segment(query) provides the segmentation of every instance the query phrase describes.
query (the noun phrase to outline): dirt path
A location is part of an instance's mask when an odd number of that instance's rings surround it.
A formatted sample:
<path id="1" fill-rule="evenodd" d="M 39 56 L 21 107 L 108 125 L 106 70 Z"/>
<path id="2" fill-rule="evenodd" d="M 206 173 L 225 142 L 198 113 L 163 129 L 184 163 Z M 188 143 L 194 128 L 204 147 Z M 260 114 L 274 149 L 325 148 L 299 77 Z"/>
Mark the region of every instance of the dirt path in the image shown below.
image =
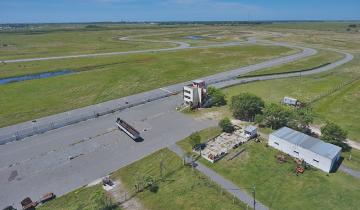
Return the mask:
<path id="1" fill-rule="evenodd" d="M 346 140 L 347 144 L 353 148 L 359 150 L 360 150 L 360 143 L 353 140 L 347 139 Z M 321 131 L 319 127 L 320 126 L 315 125 L 311 125 L 310 127 L 311 131 L 318 135 L 321 135 Z"/>

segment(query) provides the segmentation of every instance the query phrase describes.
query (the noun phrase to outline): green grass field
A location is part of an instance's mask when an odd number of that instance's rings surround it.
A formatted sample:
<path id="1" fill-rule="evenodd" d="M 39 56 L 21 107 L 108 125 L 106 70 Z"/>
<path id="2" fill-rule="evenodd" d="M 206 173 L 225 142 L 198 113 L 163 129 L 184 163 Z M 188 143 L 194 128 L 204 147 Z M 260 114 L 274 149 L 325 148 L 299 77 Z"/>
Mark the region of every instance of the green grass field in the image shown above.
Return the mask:
<path id="1" fill-rule="evenodd" d="M 23 58 L 44 57 L 63 55 L 70 55 L 94 53 L 105 52 L 113 52 L 148 49 L 158 49 L 176 46 L 175 45 L 167 43 L 135 42 L 137 41 L 120 41 L 119 38 L 130 35 L 142 34 L 143 31 L 131 30 L 103 30 L 101 31 L 61 31 L 55 32 L 51 31 L 34 33 L 36 32 L 6 33 L 0 33 L 0 60 Z"/>
<path id="2" fill-rule="evenodd" d="M 173 40 L 182 41 L 188 43 L 193 46 L 196 46 L 210 44 L 214 44 L 223 42 L 236 41 L 245 41 L 248 36 L 253 34 L 250 32 L 245 32 L 229 30 L 232 28 L 222 27 L 221 28 L 215 27 L 202 27 L 197 30 L 189 30 L 182 31 L 180 30 L 175 33 L 165 33 L 161 35 L 153 35 L 141 37 L 150 40 Z M 191 36 L 200 36 L 200 39 L 194 39 L 188 38 Z"/>
<path id="3" fill-rule="evenodd" d="M 200 49 L 185 50 L 174 52 L 153 53 L 134 55 L 102 57 L 97 59 L 86 58 L 80 59 L 72 59 L 64 61 L 55 61 L 33 62 L 22 64 L 10 64 L 0 65 L 0 77 L 26 74 L 63 69 L 73 69 L 79 73 L 44 79 L 27 81 L 4 85 L 0 85 L 0 126 L 4 126 L 73 109 L 157 88 L 213 74 L 277 57 L 295 52 L 289 48 L 252 45 L 241 46 L 222 48 Z"/>
<path id="4" fill-rule="evenodd" d="M 256 76 L 264 74 L 269 74 L 285 72 L 290 72 L 304 70 L 313 68 L 340 60 L 343 56 L 344 55 L 335 52 L 322 50 L 319 50 L 317 54 L 313 56 L 297 61 L 282 65 L 274 67 L 264 69 L 246 74 L 243 76 Z"/>
<path id="5" fill-rule="evenodd" d="M 355 170 L 360 171 L 360 151 L 355 149 L 350 150 L 352 151 L 347 152 L 343 152 L 342 154 L 343 160 L 342 164 L 343 164 L 348 167 Z"/>
<path id="6" fill-rule="evenodd" d="M 121 181 L 127 189 L 131 192 L 134 190 L 134 186 L 136 182 L 144 177 L 152 177 L 159 181 L 159 190 L 155 193 L 146 190 L 136 195 L 145 208 L 151 210 L 166 210 L 175 209 L 198 210 L 202 209 L 211 210 L 221 210 L 246 209 L 245 205 L 236 199 L 233 205 L 233 198 L 224 192 L 221 194 L 220 188 L 203 175 L 196 171 L 182 165 L 182 160 L 174 153 L 167 149 L 163 149 L 119 170 L 112 175 L 113 179 L 121 179 Z M 164 170 L 164 177 L 163 181 L 160 181 L 160 160 L 163 160 Z"/>
<path id="7" fill-rule="evenodd" d="M 4 63 L 0 64 L 0 78 L 3 78 L 22 75 L 68 69 L 79 72 L 88 71 L 114 70 L 113 69 L 121 70 L 132 67 L 137 69 L 150 68 L 148 65 L 154 66 L 158 61 L 158 68 L 165 66 L 160 66 L 166 64 L 169 69 L 163 69 L 160 71 L 171 71 L 174 67 L 185 68 L 193 68 L 187 65 L 196 65 L 195 68 L 201 68 L 205 75 L 207 71 L 214 72 L 220 69 L 233 68 L 258 62 L 275 57 L 296 53 L 299 51 L 286 48 L 273 46 L 269 47 L 254 45 L 239 46 L 219 48 L 197 49 L 191 49 L 176 51 L 156 53 L 149 53 L 130 55 L 104 56 L 93 58 L 76 58 L 72 59 L 28 62 L 24 63 Z M 198 60 L 193 57 L 198 57 Z M 208 56 L 207 60 L 204 59 Z"/>
<path id="8" fill-rule="evenodd" d="M 261 25 L 257 28 L 262 29 L 284 29 L 289 30 L 287 29 L 298 30 L 313 30 L 319 31 L 340 32 L 346 32 L 346 28 L 347 29 L 349 24 L 359 24 L 359 22 L 357 21 L 342 21 L 344 22 L 329 21 L 323 22 L 325 21 L 321 21 L 319 22 L 282 22 L 284 23 L 279 22 L 275 22 L 272 24 L 265 25 Z"/>
<path id="9" fill-rule="evenodd" d="M 201 137 L 201 141 L 202 143 L 221 134 L 221 129 L 218 127 L 210 127 L 212 128 L 205 129 L 200 131 L 199 134 Z M 192 152 L 192 147 L 190 143 L 190 138 L 188 137 L 183 140 L 178 142 L 177 145 L 179 145 L 186 153 L 191 154 Z"/>
<path id="10" fill-rule="evenodd" d="M 86 187 L 80 188 L 56 199 L 46 203 L 35 209 L 42 210 L 98 210 L 120 210 L 121 208 L 116 205 L 111 201 L 111 197 L 109 197 L 103 189 L 101 185 L 97 185 L 90 187 Z"/>
<path id="11" fill-rule="evenodd" d="M 328 176 L 324 172 L 314 169 L 308 170 L 302 175 L 296 176 L 294 172 L 296 164 L 290 159 L 286 164 L 280 164 L 276 161 L 275 156 L 279 151 L 265 146 L 266 143 L 258 143 L 250 141 L 232 152 L 234 153 L 240 149 L 245 148 L 246 150 L 238 157 L 230 161 L 225 158 L 213 164 L 202 158 L 200 161 L 240 187 L 246 188 L 256 184 L 256 194 L 257 198 L 271 209 L 285 209 L 289 210 L 294 209 L 355 209 L 360 205 L 360 201 L 357 199 L 358 195 L 358 187 L 360 184 L 360 180 L 339 171 Z M 184 141 L 177 143 L 183 148 L 189 152 L 189 143 L 187 138 Z M 203 131 L 205 136 L 210 134 L 210 129 Z M 251 194 L 250 189 L 247 193 Z"/>

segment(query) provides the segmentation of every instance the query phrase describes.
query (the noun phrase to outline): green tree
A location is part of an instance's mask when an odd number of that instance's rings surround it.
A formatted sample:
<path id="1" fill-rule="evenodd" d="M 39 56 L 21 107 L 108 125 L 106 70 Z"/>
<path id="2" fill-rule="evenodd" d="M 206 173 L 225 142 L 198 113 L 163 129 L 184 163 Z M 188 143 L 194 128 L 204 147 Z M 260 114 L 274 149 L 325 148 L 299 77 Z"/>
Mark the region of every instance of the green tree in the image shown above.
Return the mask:
<path id="1" fill-rule="evenodd" d="M 263 116 L 263 120 L 265 125 L 272 128 L 273 129 L 278 129 L 284 126 L 287 126 L 290 121 L 291 121 L 291 117 L 292 113 L 291 112 L 288 108 L 278 104 L 271 103 L 271 104 L 266 106 L 264 110 Z"/>
<path id="2" fill-rule="evenodd" d="M 247 93 L 243 93 L 238 95 L 231 98 L 231 102 L 230 107 L 233 113 L 233 116 L 238 119 L 250 121 L 254 120 L 255 116 L 255 115 L 263 113 L 262 112 L 263 107 L 264 108 L 265 104 L 263 100 L 259 97 L 253 94 Z"/>
<path id="3" fill-rule="evenodd" d="M 321 126 L 321 139 L 327 142 L 341 147 L 346 150 L 350 149 L 348 148 L 350 147 L 346 144 L 347 132 L 341 128 L 341 127 L 336 124 L 331 122 L 327 122 L 322 128 Z"/>
<path id="4" fill-rule="evenodd" d="M 226 103 L 225 95 L 221 90 L 214 87 L 209 87 L 207 91 L 208 91 L 208 96 L 209 96 L 211 101 L 210 106 L 221 106 L 226 105 L 227 101 Z"/>
<path id="5" fill-rule="evenodd" d="M 311 132 L 309 126 L 313 121 L 314 119 L 313 114 L 311 108 L 307 107 L 299 109 L 294 109 L 292 112 L 292 114 L 290 122 L 288 122 L 288 126 L 298 131 L 310 134 Z"/>
<path id="6" fill-rule="evenodd" d="M 195 132 L 191 134 L 189 138 L 190 138 L 190 143 L 192 147 L 193 148 L 194 148 L 201 143 L 201 137 L 198 132 Z"/>
<path id="7" fill-rule="evenodd" d="M 234 132 L 235 129 L 229 118 L 226 117 L 224 118 L 221 120 L 220 119 L 219 126 L 222 130 L 223 132 L 230 133 Z"/>

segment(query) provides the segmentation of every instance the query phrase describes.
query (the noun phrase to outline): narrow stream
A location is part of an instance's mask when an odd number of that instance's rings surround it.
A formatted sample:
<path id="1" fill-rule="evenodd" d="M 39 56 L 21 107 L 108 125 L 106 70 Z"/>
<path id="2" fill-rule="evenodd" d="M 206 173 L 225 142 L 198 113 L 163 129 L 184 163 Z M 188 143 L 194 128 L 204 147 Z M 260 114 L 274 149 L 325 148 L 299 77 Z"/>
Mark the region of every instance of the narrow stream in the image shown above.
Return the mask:
<path id="1" fill-rule="evenodd" d="M 2 85 L 10 83 L 20 82 L 30 80 L 47 78 L 52 77 L 73 73 L 75 71 L 69 70 L 58 70 L 60 71 L 48 72 L 41 73 L 35 74 L 23 75 L 14 77 L 2 78 L 0 78 L 0 85 Z"/>
<path id="2" fill-rule="evenodd" d="M 191 35 L 193 36 L 188 36 L 184 38 L 195 40 L 199 40 L 205 38 L 203 36 L 195 35 Z"/>

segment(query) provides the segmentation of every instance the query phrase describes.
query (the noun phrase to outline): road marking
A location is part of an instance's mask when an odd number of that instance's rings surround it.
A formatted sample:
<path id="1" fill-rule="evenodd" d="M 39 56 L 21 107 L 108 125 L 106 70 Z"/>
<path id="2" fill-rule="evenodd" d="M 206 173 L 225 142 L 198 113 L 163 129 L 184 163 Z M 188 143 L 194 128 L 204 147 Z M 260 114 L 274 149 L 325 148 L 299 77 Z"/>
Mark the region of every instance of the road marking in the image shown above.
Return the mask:
<path id="1" fill-rule="evenodd" d="M 174 94 L 174 92 L 172 92 L 164 88 L 158 88 L 161 90 L 171 94 Z"/>

